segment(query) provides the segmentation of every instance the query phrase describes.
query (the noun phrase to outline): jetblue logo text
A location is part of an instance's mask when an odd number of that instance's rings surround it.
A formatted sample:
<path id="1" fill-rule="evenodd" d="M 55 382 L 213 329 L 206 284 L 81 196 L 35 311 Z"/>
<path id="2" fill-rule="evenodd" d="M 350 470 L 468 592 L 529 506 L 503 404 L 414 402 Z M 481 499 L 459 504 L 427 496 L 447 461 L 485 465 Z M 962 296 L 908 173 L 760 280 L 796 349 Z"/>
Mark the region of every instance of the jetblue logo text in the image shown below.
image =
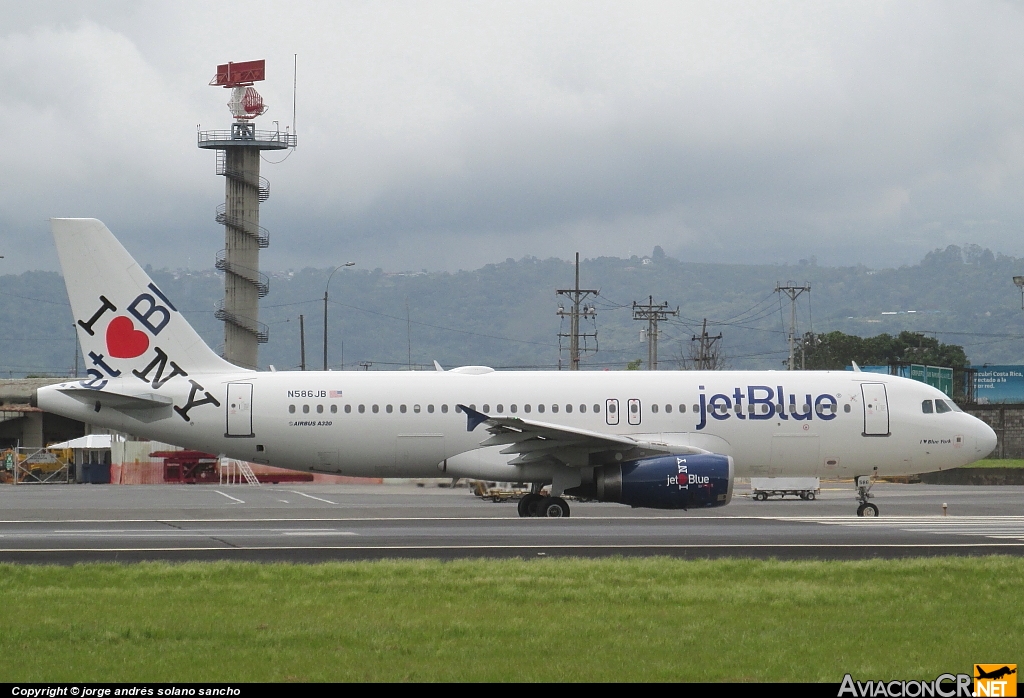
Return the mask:
<path id="1" fill-rule="evenodd" d="M 835 418 L 838 405 L 837 397 L 829 394 L 822 394 L 812 398 L 810 393 L 799 398 L 794 394 L 786 394 L 782 385 L 775 388 L 767 386 L 747 386 L 745 391 L 737 386 L 731 393 L 717 393 L 707 397 L 704 390 L 704 386 L 700 386 L 699 403 L 699 422 L 696 426 L 696 430 L 702 430 L 707 426 L 709 417 L 720 422 L 734 417 L 740 420 L 749 420 L 754 421 L 776 419 L 782 420 L 811 421 L 816 413 L 820 420 L 828 421 Z"/>

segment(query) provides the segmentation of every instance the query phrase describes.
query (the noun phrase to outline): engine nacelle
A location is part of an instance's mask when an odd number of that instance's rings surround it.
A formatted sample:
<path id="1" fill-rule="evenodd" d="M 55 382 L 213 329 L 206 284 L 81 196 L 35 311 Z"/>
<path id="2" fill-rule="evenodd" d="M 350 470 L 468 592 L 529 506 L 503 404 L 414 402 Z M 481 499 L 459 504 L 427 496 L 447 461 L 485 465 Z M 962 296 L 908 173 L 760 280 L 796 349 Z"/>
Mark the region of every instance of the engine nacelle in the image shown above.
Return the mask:
<path id="1" fill-rule="evenodd" d="M 734 466 L 732 457 L 716 454 L 662 456 L 595 468 L 592 482 L 567 490 L 566 494 L 595 498 L 599 501 L 617 502 L 633 506 L 666 509 L 680 509 L 723 506 L 731 501 L 733 485 Z"/>

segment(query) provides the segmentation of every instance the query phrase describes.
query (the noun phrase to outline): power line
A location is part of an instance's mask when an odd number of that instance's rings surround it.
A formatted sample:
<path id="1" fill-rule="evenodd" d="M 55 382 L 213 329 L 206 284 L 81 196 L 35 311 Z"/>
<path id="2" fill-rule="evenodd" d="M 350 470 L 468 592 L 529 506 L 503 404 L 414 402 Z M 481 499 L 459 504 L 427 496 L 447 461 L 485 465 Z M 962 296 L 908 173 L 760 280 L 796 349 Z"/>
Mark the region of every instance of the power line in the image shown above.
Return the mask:
<path id="1" fill-rule="evenodd" d="M 580 331 L 580 319 L 596 319 L 596 309 L 593 305 L 581 307 L 582 301 L 591 296 L 599 296 L 599 289 L 581 289 L 579 279 L 579 252 L 575 256 L 575 286 L 571 289 L 556 289 L 556 295 L 565 295 L 569 297 L 572 307 L 567 311 L 561 305 L 556 313 L 563 320 L 568 316 L 570 320 L 570 329 L 568 333 L 558 332 L 560 353 L 562 338 L 569 338 L 570 363 L 569 370 L 579 370 L 581 355 L 581 347 L 580 340 L 583 340 L 582 352 L 590 352 L 594 353 L 598 352 L 596 327 L 594 333 L 584 333 Z M 592 350 L 587 346 L 588 338 L 593 338 L 594 346 Z"/>
<path id="2" fill-rule="evenodd" d="M 654 304 L 653 296 L 649 296 L 648 304 L 638 304 L 635 300 L 632 306 L 633 320 L 646 320 L 648 324 L 646 335 L 648 346 L 648 370 L 657 370 L 658 361 L 657 356 L 657 347 L 659 331 L 658 326 L 659 321 L 667 320 L 669 316 L 679 316 L 679 309 L 668 311 L 668 303 Z"/>

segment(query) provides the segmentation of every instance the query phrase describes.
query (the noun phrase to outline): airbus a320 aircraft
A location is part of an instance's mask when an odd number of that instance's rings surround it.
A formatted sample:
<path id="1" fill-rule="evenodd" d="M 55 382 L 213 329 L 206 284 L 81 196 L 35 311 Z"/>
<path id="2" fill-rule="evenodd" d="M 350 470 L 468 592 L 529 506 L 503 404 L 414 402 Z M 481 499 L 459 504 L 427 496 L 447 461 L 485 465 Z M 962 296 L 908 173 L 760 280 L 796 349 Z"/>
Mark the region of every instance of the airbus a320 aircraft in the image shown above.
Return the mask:
<path id="1" fill-rule="evenodd" d="M 480 366 L 417 372 L 255 372 L 232 365 L 209 349 L 168 298 L 99 220 L 52 219 L 52 228 L 89 377 L 39 389 L 36 404 L 48 411 L 104 427 L 233 458 L 303 471 L 371 477 L 448 477 L 533 483 L 533 491 L 519 502 L 520 516 L 569 516 L 563 493 L 639 507 L 677 509 L 729 504 L 736 476 L 856 476 L 860 515 L 876 516 L 879 508 L 868 500 L 871 476 L 906 475 L 962 466 L 986 455 L 996 446 L 996 434 L 985 423 L 963 412 L 939 390 L 910 379 L 851 371 L 499 372 Z"/>

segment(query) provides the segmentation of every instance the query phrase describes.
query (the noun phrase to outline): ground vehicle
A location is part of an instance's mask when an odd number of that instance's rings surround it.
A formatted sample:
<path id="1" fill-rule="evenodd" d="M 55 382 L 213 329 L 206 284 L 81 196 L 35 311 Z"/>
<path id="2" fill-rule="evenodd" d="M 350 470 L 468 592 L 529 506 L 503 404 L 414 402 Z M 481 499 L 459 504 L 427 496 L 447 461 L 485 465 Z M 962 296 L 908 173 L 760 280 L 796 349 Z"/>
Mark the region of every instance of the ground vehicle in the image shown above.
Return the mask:
<path id="1" fill-rule="evenodd" d="M 771 497 L 776 496 L 783 498 L 787 495 L 797 496 L 805 500 L 814 500 L 820 491 L 820 479 L 816 477 L 780 477 L 757 478 L 751 477 L 751 493 L 755 500 L 764 501 Z"/>

